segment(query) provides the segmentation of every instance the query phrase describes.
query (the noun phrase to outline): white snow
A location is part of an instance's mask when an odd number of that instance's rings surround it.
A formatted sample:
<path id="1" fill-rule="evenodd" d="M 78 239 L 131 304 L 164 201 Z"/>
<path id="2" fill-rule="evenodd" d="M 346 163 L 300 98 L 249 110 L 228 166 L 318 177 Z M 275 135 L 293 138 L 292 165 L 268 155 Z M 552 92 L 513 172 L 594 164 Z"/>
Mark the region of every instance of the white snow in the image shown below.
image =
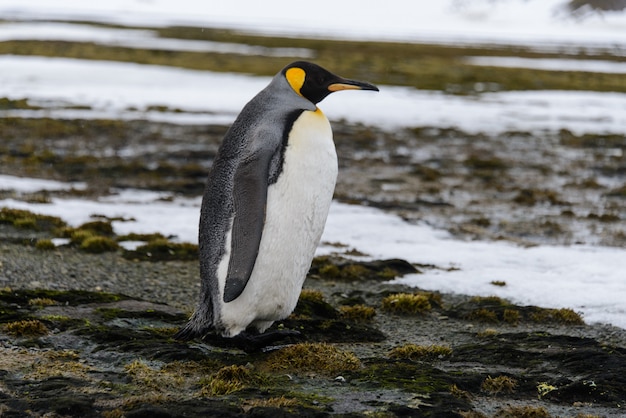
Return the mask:
<path id="1" fill-rule="evenodd" d="M 371 1 L 349 0 L 317 0 L 314 7 L 294 7 L 293 2 L 284 0 L 255 1 L 251 0 L 235 0 L 208 3 L 200 0 L 109 0 L 105 2 L 86 2 L 82 0 L 65 0 L 61 3 L 47 0 L 4 0 L 0 5 L 0 15 L 7 19 L 35 19 L 90 20 L 130 25 L 161 26 L 181 24 L 200 26 L 204 25 L 242 29 L 266 33 L 364 39 L 379 39 L 457 43 L 487 43 L 544 46 L 564 45 L 623 49 L 626 44 L 623 34 L 626 27 L 626 15 L 617 13 L 591 14 L 582 18 L 575 18 L 564 12 L 565 0 L 511 0 L 507 1 L 475 0 L 408 1 L 404 0 Z"/>
<path id="2" fill-rule="evenodd" d="M 86 188 L 86 184 L 81 182 L 68 183 L 42 179 L 25 178 L 21 177 L 0 174 L 0 190 L 13 191 L 28 193 L 47 190 L 50 191 L 69 190 L 71 189 L 82 190 Z"/>
<path id="3" fill-rule="evenodd" d="M 607 73 L 626 74 L 626 62 L 615 62 L 599 60 L 556 59 L 537 58 L 504 57 L 484 56 L 465 57 L 465 62 L 473 65 L 482 66 L 508 67 L 517 68 L 524 68 L 554 71 L 579 71 L 584 72 Z"/>
<path id="4" fill-rule="evenodd" d="M 271 78 L 227 73 L 220 73 L 132 63 L 24 56 L 0 56 L 0 97 L 19 99 L 26 97 L 33 103 L 46 107 L 44 111 L 16 111 L 0 112 L 0 116 L 29 116 L 54 115 L 58 117 L 113 117 L 120 118 L 137 117 L 183 123 L 230 123 L 249 99 L 268 84 Z M 476 96 L 459 96 L 398 86 L 380 86 L 381 92 L 344 92 L 328 97 L 320 106 L 331 120 L 343 119 L 352 122 L 392 129 L 415 126 L 454 127 L 471 132 L 495 133 L 510 130 L 530 131 L 567 129 L 580 134 L 588 132 L 626 134 L 626 94 L 578 91 L 535 91 L 484 93 Z M 164 105 L 172 108 L 202 113 L 196 114 L 126 111 L 130 108 L 144 110 L 152 105 Z M 78 110 L 60 111 L 55 108 L 60 103 L 91 106 L 93 111 Z"/>

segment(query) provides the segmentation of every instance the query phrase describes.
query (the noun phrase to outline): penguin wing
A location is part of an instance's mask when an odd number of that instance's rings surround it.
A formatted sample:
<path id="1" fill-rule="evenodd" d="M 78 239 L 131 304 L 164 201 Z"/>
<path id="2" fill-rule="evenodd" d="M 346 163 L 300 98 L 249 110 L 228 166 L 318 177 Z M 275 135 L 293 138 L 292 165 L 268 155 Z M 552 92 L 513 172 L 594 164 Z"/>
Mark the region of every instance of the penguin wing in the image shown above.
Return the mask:
<path id="1" fill-rule="evenodd" d="M 234 202 L 234 216 L 231 235 L 231 252 L 227 276 L 225 282 L 223 299 L 226 303 L 234 300 L 242 293 L 250 277 L 258 254 L 262 233 L 264 228 L 270 160 L 272 155 L 268 152 L 260 152 L 241 162 L 236 170 L 233 194 Z"/>

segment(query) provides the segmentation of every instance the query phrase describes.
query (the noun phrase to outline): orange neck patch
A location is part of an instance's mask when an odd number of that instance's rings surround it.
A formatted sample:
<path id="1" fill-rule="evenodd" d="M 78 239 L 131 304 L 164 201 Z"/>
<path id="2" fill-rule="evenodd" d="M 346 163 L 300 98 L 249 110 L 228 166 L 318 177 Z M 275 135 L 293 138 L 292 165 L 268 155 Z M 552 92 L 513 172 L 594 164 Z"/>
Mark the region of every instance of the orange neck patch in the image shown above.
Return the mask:
<path id="1" fill-rule="evenodd" d="M 285 74 L 286 78 L 288 82 L 295 92 L 302 96 L 300 91 L 304 83 L 306 74 L 304 70 L 300 68 L 294 67 L 288 69 Z"/>

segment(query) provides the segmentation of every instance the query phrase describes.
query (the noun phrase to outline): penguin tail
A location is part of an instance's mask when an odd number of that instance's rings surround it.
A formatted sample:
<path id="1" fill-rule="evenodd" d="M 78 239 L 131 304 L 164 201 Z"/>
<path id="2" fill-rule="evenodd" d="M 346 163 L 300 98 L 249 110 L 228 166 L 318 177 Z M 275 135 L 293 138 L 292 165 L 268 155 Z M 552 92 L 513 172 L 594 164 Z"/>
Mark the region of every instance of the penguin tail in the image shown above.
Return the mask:
<path id="1" fill-rule="evenodd" d="M 187 325 L 179 330 L 173 337 L 174 340 L 183 341 L 188 341 L 198 337 L 198 334 L 196 330 L 189 324 L 187 324 Z"/>
<path id="2" fill-rule="evenodd" d="M 193 316 L 190 321 L 173 336 L 173 339 L 180 341 L 188 341 L 197 338 L 201 339 L 207 336 L 207 335 L 215 332 L 215 328 L 212 326 L 203 326 L 195 321 Z"/>

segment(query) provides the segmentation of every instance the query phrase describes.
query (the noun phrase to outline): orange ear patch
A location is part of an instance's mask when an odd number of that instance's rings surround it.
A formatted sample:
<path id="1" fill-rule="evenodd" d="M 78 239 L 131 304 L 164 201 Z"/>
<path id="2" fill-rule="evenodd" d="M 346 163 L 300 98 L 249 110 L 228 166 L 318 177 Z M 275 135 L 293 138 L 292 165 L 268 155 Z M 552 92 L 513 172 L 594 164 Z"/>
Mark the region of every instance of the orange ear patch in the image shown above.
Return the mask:
<path id="1" fill-rule="evenodd" d="M 285 74 L 286 78 L 290 85 L 298 94 L 302 95 L 300 91 L 304 83 L 306 74 L 304 70 L 300 68 L 294 67 L 288 69 Z"/>

